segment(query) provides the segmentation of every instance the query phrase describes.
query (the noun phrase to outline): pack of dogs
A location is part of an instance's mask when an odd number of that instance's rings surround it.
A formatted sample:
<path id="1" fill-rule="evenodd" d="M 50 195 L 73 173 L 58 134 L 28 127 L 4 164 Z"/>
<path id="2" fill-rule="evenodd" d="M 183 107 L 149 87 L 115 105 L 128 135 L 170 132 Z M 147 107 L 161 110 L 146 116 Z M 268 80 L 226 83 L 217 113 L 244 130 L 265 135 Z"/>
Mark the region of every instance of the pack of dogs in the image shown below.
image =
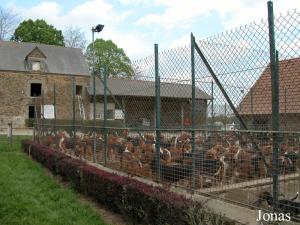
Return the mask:
<path id="1" fill-rule="evenodd" d="M 117 165 L 116 169 L 120 170 L 132 175 L 151 178 L 152 179 L 159 179 L 162 183 L 189 186 L 193 177 L 196 182 L 196 188 L 214 187 L 262 178 L 270 178 L 273 164 L 273 147 L 272 138 L 262 141 L 250 139 L 245 136 L 239 136 L 229 132 L 225 135 L 211 134 L 213 135 L 196 135 L 194 152 L 192 152 L 192 136 L 188 133 L 181 133 L 173 136 L 169 135 L 161 135 L 159 144 L 154 134 L 145 134 L 141 135 L 133 134 L 131 136 L 127 130 L 121 133 L 108 135 L 106 141 L 103 134 L 85 133 L 77 132 L 74 134 L 61 130 L 53 133 L 40 137 L 40 142 L 66 154 L 90 161 L 104 162 L 104 156 L 111 165 Z M 300 154 L 299 156 L 300 143 L 296 142 L 282 141 L 279 145 L 278 159 L 279 171 L 280 175 L 295 173 L 300 171 Z M 285 213 L 290 213 L 295 216 L 299 215 L 300 203 L 295 201 L 298 196 L 290 199 L 280 199 L 278 203 L 278 208 Z M 258 204 L 266 202 L 270 208 L 274 203 L 272 195 L 268 192 L 264 191 L 259 195 Z M 96 146 L 96 150 L 94 153 L 94 146 Z"/>
<path id="2" fill-rule="evenodd" d="M 270 176 L 273 164 L 272 153 L 272 140 L 266 141 L 259 145 L 259 151 L 255 149 L 253 143 L 245 137 L 237 137 L 233 132 L 226 135 L 209 135 L 211 136 L 197 135 L 195 138 L 195 149 L 192 154 L 192 136 L 188 133 L 182 133 L 179 135 L 168 137 L 161 135 L 159 147 L 156 141 L 155 135 L 149 134 L 130 136 L 128 131 L 126 130 L 118 134 L 109 134 L 107 137 L 107 147 L 105 152 L 105 147 L 104 136 L 100 134 L 86 133 L 76 132 L 76 136 L 67 132 L 62 130 L 53 134 L 42 137 L 42 143 L 67 154 L 72 154 L 78 158 L 85 159 L 90 161 L 95 160 L 99 162 L 103 161 L 106 154 L 108 162 L 117 163 L 120 169 L 130 174 L 149 177 L 159 177 L 161 180 L 172 183 L 178 182 L 185 179 L 190 179 L 194 176 L 201 177 L 203 181 L 200 187 L 209 187 L 215 185 L 230 184 L 260 178 L 264 178 Z M 278 162 L 280 174 L 286 174 L 298 171 L 300 167 L 299 146 L 284 143 L 280 145 Z M 157 169 L 157 163 L 158 159 L 160 164 L 160 170 Z M 96 152 L 92 149 L 96 144 Z"/>

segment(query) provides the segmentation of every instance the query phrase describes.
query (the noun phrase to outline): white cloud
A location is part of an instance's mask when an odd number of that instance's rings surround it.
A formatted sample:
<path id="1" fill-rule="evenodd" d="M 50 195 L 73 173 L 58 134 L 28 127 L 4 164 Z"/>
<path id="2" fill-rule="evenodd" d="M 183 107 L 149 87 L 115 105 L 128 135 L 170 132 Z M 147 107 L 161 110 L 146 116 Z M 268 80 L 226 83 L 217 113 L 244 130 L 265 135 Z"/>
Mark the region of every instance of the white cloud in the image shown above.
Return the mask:
<path id="1" fill-rule="evenodd" d="M 42 2 L 34 7 L 29 9 L 24 10 L 23 8 L 22 12 L 22 16 L 28 18 L 36 19 L 37 18 L 42 18 L 46 16 L 48 20 L 55 20 L 59 14 L 61 10 L 60 5 L 59 7 L 58 3 L 49 1 L 50 2 Z M 21 8 L 20 9 L 21 11 Z"/>
<path id="2" fill-rule="evenodd" d="M 142 25 L 151 25 L 155 24 L 163 26 L 163 28 L 168 29 L 172 29 L 179 26 L 184 22 L 192 22 L 191 20 L 195 17 L 200 15 L 204 15 L 210 12 L 210 5 L 207 1 L 203 2 L 198 0 L 186 0 L 188 1 L 176 0 L 172 1 L 168 0 L 155 0 L 153 4 L 160 5 L 166 7 L 164 14 L 159 14 L 151 13 L 142 18 L 137 21 L 137 24 Z M 186 24 L 183 25 L 186 26 Z"/>
<path id="3" fill-rule="evenodd" d="M 132 14 L 130 10 L 121 12 L 117 12 L 113 5 L 108 2 L 110 1 L 102 0 L 90 0 L 78 5 L 66 12 L 63 12 L 59 4 L 55 1 L 44 1 L 30 8 L 21 7 L 14 4 L 10 4 L 9 7 L 25 19 L 45 19 L 48 23 L 53 25 L 59 29 L 63 29 L 71 25 L 82 29 L 89 43 L 91 40 L 91 28 L 97 24 L 100 23 L 105 25 L 104 29 L 100 34 L 96 34 L 94 38 L 112 39 L 119 47 L 123 48 L 130 58 L 135 58 L 145 54 L 148 50 L 149 43 L 147 43 L 142 33 L 136 32 L 129 33 L 118 31 L 122 21 Z"/>
<path id="4" fill-rule="evenodd" d="M 239 0 L 232 9 L 232 17 L 229 19 L 224 21 L 223 23 L 226 29 L 230 29 L 238 26 L 242 24 L 246 24 L 250 22 L 257 21 L 261 19 L 267 19 L 268 14 L 267 7 L 267 1 L 257 1 L 259 0 L 248 2 L 250 1 L 243 1 Z M 295 9 L 295 8 L 300 9 L 300 1 L 296 0 L 278 0 L 273 2 L 274 9 L 274 13 L 275 17 L 280 15 L 280 13 L 286 13 L 287 11 Z"/>
<path id="5" fill-rule="evenodd" d="M 161 26 L 165 29 L 172 29 L 176 27 L 180 24 L 192 23 L 198 17 L 205 16 L 214 11 L 220 14 L 223 21 L 222 22 L 226 30 L 237 26 L 243 24 L 262 19 L 263 18 L 267 18 L 267 1 L 259 0 L 228 0 L 224 1 L 212 0 L 208 1 L 204 0 L 154 0 L 153 4 L 161 6 L 165 8 L 165 10 L 162 14 L 154 13 L 150 13 L 141 18 L 137 22 L 138 25 L 154 25 Z M 300 8 L 300 0 L 278 0 L 274 2 L 274 9 L 275 15 L 281 12 L 285 12 L 291 9 Z"/>
<path id="6" fill-rule="evenodd" d="M 26 7 L 21 7 L 12 1 L 7 6 L 26 19 L 35 19 L 40 18 L 44 19 L 49 23 L 62 30 L 66 27 L 72 25 L 80 28 L 85 32 L 87 40 L 91 42 L 91 27 L 99 23 L 105 24 L 105 28 L 100 34 L 96 34 L 96 37 L 107 39 L 111 39 L 120 47 L 122 47 L 131 58 L 136 58 L 153 52 L 153 42 L 168 43 L 166 47 L 174 47 L 190 44 L 190 33 L 184 34 L 180 30 L 193 30 L 199 32 L 199 27 L 193 27 L 197 22 L 197 20 L 214 12 L 219 14 L 225 29 L 230 29 L 234 27 L 254 21 L 267 18 L 267 0 L 228 0 L 224 1 L 216 0 L 151 0 L 118 0 L 118 2 L 125 5 L 127 10 L 123 11 L 118 10 L 109 0 L 89 0 L 75 6 L 68 11 L 64 11 L 57 0 L 45 0 L 30 8 Z M 300 0 L 274 0 L 274 6 L 275 16 L 282 12 L 296 8 L 300 9 Z M 143 11 L 148 11 L 148 14 L 142 16 L 129 28 L 127 32 L 122 29 L 123 21 L 130 17 L 134 12 L 134 16 L 138 15 L 135 4 L 140 4 Z M 137 24 L 140 25 L 136 31 L 134 25 Z M 146 27 L 149 33 L 144 33 Z M 197 34 L 196 37 L 201 37 L 201 34 Z M 175 35 L 180 38 L 175 39 Z M 239 43 L 244 45 L 245 43 Z"/>
<path id="7" fill-rule="evenodd" d="M 121 16 L 116 14 L 113 10 L 113 6 L 109 4 L 104 0 L 90 0 L 76 6 L 69 11 L 62 13 L 61 8 L 58 3 L 54 1 L 50 1 L 42 2 L 38 4 L 31 8 L 17 8 L 19 12 L 25 18 L 30 18 L 34 19 L 43 18 L 48 22 L 53 24 L 57 27 L 62 28 L 68 25 L 75 25 L 79 27 L 91 27 L 94 25 L 94 21 L 99 21 L 99 23 L 115 24 Z"/>
<path id="8" fill-rule="evenodd" d="M 153 51 L 151 47 L 152 47 L 152 43 L 148 43 L 141 33 L 135 32 L 125 33 L 121 32 L 114 28 L 108 28 L 108 29 L 107 33 L 103 33 L 104 40 L 105 39 L 110 39 L 120 47 L 122 47 L 126 53 L 131 59 L 135 59 L 143 57 L 146 55 L 151 54 Z M 99 38 L 102 36 L 100 32 Z"/>
<path id="9" fill-rule="evenodd" d="M 191 41 L 189 40 L 191 40 L 190 35 L 190 33 L 186 33 L 188 34 L 185 34 L 179 38 L 172 41 L 169 46 L 171 48 L 175 48 L 179 46 L 184 46 L 189 45 Z"/>
<path id="10" fill-rule="evenodd" d="M 121 2 L 123 4 L 132 4 L 139 3 L 137 4 L 143 3 L 147 0 L 119 0 L 119 2 Z"/>

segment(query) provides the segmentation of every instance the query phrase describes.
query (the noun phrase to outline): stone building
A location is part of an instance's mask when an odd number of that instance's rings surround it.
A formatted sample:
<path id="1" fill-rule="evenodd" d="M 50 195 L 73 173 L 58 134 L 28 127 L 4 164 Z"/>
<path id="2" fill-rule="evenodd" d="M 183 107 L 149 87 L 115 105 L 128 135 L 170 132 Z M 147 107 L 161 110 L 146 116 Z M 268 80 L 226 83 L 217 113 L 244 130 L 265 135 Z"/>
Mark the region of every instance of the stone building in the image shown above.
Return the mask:
<path id="1" fill-rule="evenodd" d="M 14 127 L 24 127 L 26 119 L 35 117 L 35 112 L 44 112 L 45 117 L 52 118 L 54 106 L 53 90 L 55 83 L 56 95 L 56 111 L 57 119 L 68 119 L 72 118 L 72 80 L 74 77 L 76 84 L 76 101 L 78 101 L 77 108 L 79 108 L 79 103 L 83 105 L 88 115 L 89 97 L 86 88 L 89 84 L 90 79 L 88 66 L 80 49 L 62 47 L 31 43 L 23 43 L 0 41 L 0 126 L 6 126 L 8 122 L 12 122 Z"/>

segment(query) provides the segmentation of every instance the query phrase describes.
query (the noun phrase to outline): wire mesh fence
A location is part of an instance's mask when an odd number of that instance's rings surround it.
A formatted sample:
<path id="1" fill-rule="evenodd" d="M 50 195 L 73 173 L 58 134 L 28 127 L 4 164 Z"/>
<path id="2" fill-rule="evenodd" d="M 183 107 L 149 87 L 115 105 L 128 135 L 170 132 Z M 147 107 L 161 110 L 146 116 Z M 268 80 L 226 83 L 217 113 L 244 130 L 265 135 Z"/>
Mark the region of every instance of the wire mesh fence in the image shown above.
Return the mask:
<path id="1" fill-rule="evenodd" d="M 0 126 L 0 152 L 17 151 L 20 149 L 20 144 L 21 140 L 27 139 L 31 139 L 33 134 L 32 130 L 30 129 L 15 127 L 14 127 L 12 123 L 8 123 L 7 126 Z"/>
<path id="2" fill-rule="evenodd" d="M 96 75 L 95 94 L 91 84 L 87 91 L 90 97 L 88 104 L 89 117 L 83 118 L 83 110 L 78 100 L 81 92 L 75 90 L 76 84 L 72 82 L 72 119 L 67 122 L 54 120 L 36 119 L 35 126 L 35 140 L 81 159 L 95 162 L 130 174 L 181 187 L 195 192 L 222 198 L 253 207 L 273 208 L 277 210 L 285 210 L 295 216 L 299 213 L 299 197 L 293 195 L 300 191 L 300 160 L 299 151 L 300 145 L 299 120 L 300 110 L 297 96 L 300 91 L 300 57 L 299 31 L 300 15 L 296 10 L 274 18 L 275 40 L 272 42 L 272 16 L 269 11 L 269 20 L 262 20 L 197 42 L 191 34 L 191 45 L 159 52 L 155 46 L 155 54 L 132 63 L 135 76 L 128 78 L 112 78 L 104 71 Z M 279 51 L 277 59 L 275 50 Z M 94 109 L 93 104 L 94 98 L 96 103 Z M 279 76 L 276 82 L 276 72 Z M 271 48 L 274 43 L 276 48 Z"/>
<path id="3" fill-rule="evenodd" d="M 12 130 L 10 125 L 6 126 L 5 128 L 5 126 L 1 126 L 0 129 L 0 143 L 2 143 L 11 144 L 12 142 Z"/>
<path id="4" fill-rule="evenodd" d="M 217 131 L 197 130 L 195 136 L 195 153 L 191 153 L 192 147 L 192 136 L 191 132 L 173 129 L 169 130 L 161 130 L 160 145 L 160 172 L 158 172 L 155 163 L 155 145 L 156 139 L 155 130 L 150 130 L 115 128 L 109 128 L 106 137 L 103 127 L 96 127 L 96 152 L 93 151 L 93 142 L 92 127 L 77 126 L 76 135 L 72 135 L 73 126 L 57 126 L 57 135 L 52 132 L 53 126 L 44 124 L 44 134 L 35 136 L 43 144 L 86 161 L 99 163 L 113 169 L 133 175 L 176 186 L 202 194 L 215 196 L 246 205 L 255 206 L 261 193 L 267 191 L 272 193 L 272 153 L 273 149 L 272 132 L 236 131 Z M 280 195 L 284 194 L 284 198 L 292 198 L 299 190 L 299 169 L 300 163 L 298 154 L 300 143 L 300 133 L 287 132 L 279 134 L 284 141 L 281 145 L 279 169 L 278 174 L 280 178 Z M 266 165 L 261 156 L 252 148 L 253 138 L 262 151 L 265 158 Z M 195 159 L 195 168 L 193 171 L 193 159 Z"/>

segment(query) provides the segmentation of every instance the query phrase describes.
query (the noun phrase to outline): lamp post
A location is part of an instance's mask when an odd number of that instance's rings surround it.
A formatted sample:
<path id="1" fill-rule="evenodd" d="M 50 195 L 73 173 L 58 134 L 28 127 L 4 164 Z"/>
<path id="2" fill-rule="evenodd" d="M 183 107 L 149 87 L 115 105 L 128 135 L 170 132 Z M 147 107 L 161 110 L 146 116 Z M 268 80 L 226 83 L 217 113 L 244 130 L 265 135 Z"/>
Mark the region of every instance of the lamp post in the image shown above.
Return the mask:
<path id="1" fill-rule="evenodd" d="M 95 79 L 96 75 L 95 62 L 95 55 L 94 34 L 95 32 L 99 33 L 103 30 L 104 26 L 105 25 L 99 24 L 94 27 L 92 27 L 92 42 L 93 54 L 92 61 L 93 67 L 92 71 L 93 81 L 93 161 L 96 162 L 96 124 L 96 94 Z"/>

